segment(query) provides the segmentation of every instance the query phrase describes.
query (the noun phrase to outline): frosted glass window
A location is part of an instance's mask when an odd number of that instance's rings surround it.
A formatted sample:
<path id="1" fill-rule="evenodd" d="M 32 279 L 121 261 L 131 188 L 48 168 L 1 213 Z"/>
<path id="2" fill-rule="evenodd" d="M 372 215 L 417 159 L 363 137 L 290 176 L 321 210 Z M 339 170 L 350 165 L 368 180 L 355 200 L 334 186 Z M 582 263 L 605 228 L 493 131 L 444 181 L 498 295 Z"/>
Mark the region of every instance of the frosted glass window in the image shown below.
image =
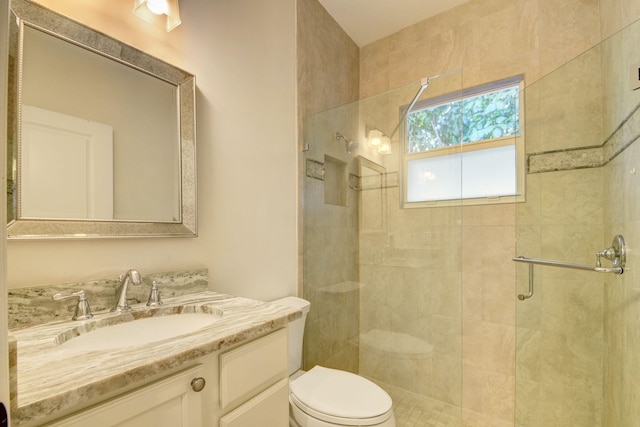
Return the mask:
<path id="1" fill-rule="evenodd" d="M 407 202 L 415 202 L 441 200 L 459 199 L 462 195 L 461 191 L 462 183 L 461 162 L 461 154 L 455 154 L 453 155 L 417 159 L 408 161 L 407 174 Z"/>
<path id="2" fill-rule="evenodd" d="M 500 147 L 441 156 L 409 160 L 407 168 L 407 202 L 415 202 L 503 196 L 515 195 L 517 191 L 516 164 L 516 150 L 514 145 Z"/>

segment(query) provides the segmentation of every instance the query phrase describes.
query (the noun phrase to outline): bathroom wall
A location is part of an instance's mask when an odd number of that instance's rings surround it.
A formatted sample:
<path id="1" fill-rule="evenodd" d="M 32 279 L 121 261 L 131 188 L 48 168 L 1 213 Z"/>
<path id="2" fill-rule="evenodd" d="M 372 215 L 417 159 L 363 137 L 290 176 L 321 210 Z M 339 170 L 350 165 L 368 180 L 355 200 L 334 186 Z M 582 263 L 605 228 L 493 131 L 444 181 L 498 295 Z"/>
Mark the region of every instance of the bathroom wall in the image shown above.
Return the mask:
<path id="1" fill-rule="evenodd" d="M 131 14 L 132 2 L 128 0 L 40 0 L 42 4 L 146 51 L 196 75 L 197 90 L 198 210 L 198 237 L 190 239 L 141 239 L 82 241 L 7 241 L 8 273 L 8 288 L 16 288 L 52 283 L 65 283 L 114 277 L 130 268 L 138 268 L 142 273 L 204 267 L 209 270 L 211 287 L 218 291 L 266 300 L 295 294 L 298 280 L 297 261 L 297 234 L 296 59 L 296 9 L 294 0 L 277 1 L 252 0 L 226 1 L 194 0 L 180 2 L 182 25 L 169 33 L 145 23 Z M 141 168 L 154 166 L 142 164 Z"/>
<path id="2" fill-rule="evenodd" d="M 395 301 L 400 286 L 409 287 L 412 283 L 429 285 L 429 298 L 436 300 L 443 311 L 434 316 L 433 305 L 424 305 L 421 311 L 402 312 L 418 319 L 430 316 L 442 323 L 430 327 L 444 335 L 427 337 L 437 346 L 452 350 L 430 369 L 439 376 L 430 384 L 415 385 L 415 375 L 404 375 L 405 383 L 397 385 L 461 407 L 465 425 L 512 426 L 516 417 L 516 299 L 514 293 L 517 266 L 510 260 L 516 253 L 516 224 L 520 224 L 519 212 L 536 211 L 528 242 L 534 242 L 535 248 L 517 246 L 519 250 L 537 249 L 521 255 L 539 257 L 541 248 L 560 259 L 571 259 L 578 247 L 599 249 L 604 244 L 602 225 L 593 229 L 593 222 L 602 220 L 602 209 L 592 219 L 587 211 L 578 217 L 570 215 L 594 204 L 601 206 L 603 192 L 600 172 L 567 171 L 527 177 L 527 202 L 518 206 L 511 204 L 406 210 L 398 209 L 397 196 L 388 204 L 390 217 L 399 218 L 390 232 L 394 240 L 384 242 L 397 250 L 421 249 L 419 245 L 432 244 L 442 252 L 458 258 L 460 269 L 434 276 L 406 275 L 404 281 L 380 288 L 379 301 Z M 461 67 L 463 88 L 523 73 L 527 86 L 601 41 L 598 0 L 529 0 L 514 2 L 506 0 L 472 1 L 362 48 L 360 52 L 360 97 L 365 98 L 419 79 Z M 552 403 L 557 397 L 550 394 L 543 396 L 539 387 L 533 401 L 542 401 L 541 405 Z M 588 250 L 573 261 L 592 262 L 592 252 Z M 384 164 L 390 172 L 398 169 L 392 158 Z M 407 236 L 434 236 L 421 243 Z M 571 286 L 583 287 L 583 276 L 575 284 L 565 276 Z M 602 318 L 602 307 L 595 306 L 596 316 Z M 525 290 L 526 283 L 518 282 L 518 292 Z M 368 307 L 362 306 L 361 318 L 367 316 Z M 453 233 L 443 239 L 443 229 Z M 565 135 L 577 126 L 575 120 Z M 602 133 L 597 120 L 596 134 Z M 557 184 L 577 185 L 574 189 Z M 574 245 L 574 236 L 582 236 Z M 405 324 L 398 331 L 412 327 Z"/>
<path id="3" fill-rule="evenodd" d="M 637 46 L 639 26 L 636 22 L 527 88 L 528 125 L 534 128 L 533 137 L 529 129 L 526 148 L 538 154 L 529 158 L 530 172 L 528 186 L 539 198 L 538 207 L 528 203 L 518 209 L 518 250 L 553 259 L 583 259 L 582 263 L 593 266 L 593 248 L 608 247 L 616 234 L 623 234 L 632 247 L 637 235 L 634 170 L 638 157 L 636 142 L 639 134 L 637 106 L 640 102 L 640 94 L 629 87 L 630 66 L 640 59 L 633 46 Z M 638 308 L 634 303 L 633 248 L 627 260 L 628 268 L 622 276 L 586 274 L 557 269 L 535 268 L 537 296 L 518 307 L 518 319 L 516 424 L 525 425 L 544 425 L 552 423 L 613 426 L 638 424 L 637 412 L 630 409 L 637 404 L 634 391 L 638 381 L 635 373 L 637 346 L 634 329 Z M 585 146 L 599 146 L 605 143 L 602 149 L 576 151 L 572 159 L 548 163 L 549 169 L 536 174 L 537 164 L 536 157 L 551 157 L 559 154 L 546 155 L 541 152 Z M 603 34 L 609 36 L 639 16 L 637 9 L 624 8 L 628 14 L 613 27 L 611 16 L 621 16 L 621 3 L 602 13 Z M 519 270 L 518 287 L 524 290 L 527 280 L 526 269 Z M 553 168 L 565 169 L 554 173 Z"/>
<path id="4" fill-rule="evenodd" d="M 633 22 L 637 20 L 640 16 L 640 4 L 635 0 L 609 0 L 600 2 L 600 20 L 602 37 L 603 39 L 619 31 Z"/>
<path id="5" fill-rule="evenodd" d="M 358 113 L 348 106 L 336 109 L 330 120 L 312 123 L 314 114 L 356 101 L 358 96 L 358 48 L 320 4 L 317 0 L 297 0 L 298 36 L 298 107 L 301 145 L 309 143 L 309 151 L 300 150 L 300 227 L 299 252 L 303 274 L 300 282 L 305 284 L 300 295 L 311 302 L 311 310 L 308 316 L 304 345 L 304 366 L 307 370 L 317 364 L 358 372 L 357 346 L 359 298 L 358 291 L 344 291 L 358 276 L 355 259 L 357 255 L 357 209 L 355 193 L 348 187 L 348 174 L 355 171 L 354 155 L 346 153 L 344 142 L 335 141 L 335 132 L 341 132 L 354 139 L 357 128 L 354 116 Z M 307 159 L 340 171 L 327 181 L 307 176 L 306 165 Z"/>
<path id="6" fill-rule="evenodd" d="M 622 234 L 627 242 L 627 268 L 622 276 L 608 278 L 605 286 L 604 305 L 604 329 L 605 341 L 604 366 L 604 393 L 603 426 L 632 426 L 640 424 L 640 415 L 636 409 L 640 403 L 640 398 L 637 392 L 640 386 L 640 378 L 637 367 L 640 362 L 640 338 L 638 334 L 640 306 L 638 279 L 637 265 L 640 260 L 635 248 L 640 238 L 640 212 L 638 188 L 639 184 L 637 171 L 640 163 L 640 145 L 636 142 L 607 166 L 607 172 L 610 177 L 606 185 L 606 235 Z M 636 128 L 640 121 L 636 114 Z"/>
<path id="7" fill-rule="evenodd" d="M 10 400 L 9 367 L 9 349 L 7 343 L 7 334 L 3 334 L 0 338 L 0 379 L 0 401 L 8 408 Z M 8 63 L 8 34 L 4 30 L 0 35 L 0 69 L 0 79 L 3 83 L 0 87 L 0 105 L 7 105 L 7 84 L 8 80 L 7 75 Z M 6 281 L 5 254 L 4 245 L 0 245 L 0 330 L 4 331 L 8 328 Z M 9 20 L 9 2 L 6 0 L 0 0 L 0 27 L 4 28 L 8 28 Z M 5 136 L 7 128 L 5 114 L 0 119 L 0 133 Z M 1 146 L 6 150 L 6 137 L 0 137 Z M 6 198 L 4 198 L 0 205 L 0 209 L 6 209 Z M 7 232 L 3 230 L 0 234 L 0 240 L 4 241 Z M 0 159 L 4 160 L 6 155 L 0 155 Z"/>
<path id="8" fill-rule="evenodd" d="M 604 331 L 605 341 L 604 370 L 604 393 L 603 426 L 631 426 L 640 424 L 640 415 L 636 409 L 640 403 L 640 398 L 637 393 L 640 383 L 637 367 L 640 362 L 639 318 L 640 309 L 638 279 L 635 267 L 640 260 L 635 250 L 640 238 L 640 216 L 638 171 L 640 164 L 640 147 L 636 141 L 606 166 L 607 180 L 605 184 L 605 237 L 621 233 L 627 241 L 627 268 L 623 276 L 609 277 L 605 285 L 604 302 Z M 634 109 L 640 102 L 640 90 L 631 90 L 628 80 L 631 65 L 640 62 L 637 46 L 640 39 L 640 25 L 636 22 L 613 36 L 611 41 L 603 51 L 603 72 L 606 77 L 605 119 L 604 126 L 607 132 L 614 132 L 619 124 L 626 119 L 626 125 L 621 128 L 626 140 L 632 140 L 640 134 L 640 116 Z M 612 33 L 640 18 L 640 3 L 633 1 L 613 1 L 610 6 L 602 10 L 603 27 Z"/>

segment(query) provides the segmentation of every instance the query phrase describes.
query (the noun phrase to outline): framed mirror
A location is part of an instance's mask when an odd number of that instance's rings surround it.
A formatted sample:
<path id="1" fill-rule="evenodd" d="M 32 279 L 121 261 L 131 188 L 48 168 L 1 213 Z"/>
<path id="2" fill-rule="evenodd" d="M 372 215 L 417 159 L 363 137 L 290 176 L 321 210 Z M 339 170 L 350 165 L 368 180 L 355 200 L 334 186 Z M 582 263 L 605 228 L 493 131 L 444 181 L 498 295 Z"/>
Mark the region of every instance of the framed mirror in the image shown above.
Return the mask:
<path id="1" fill-rule="evenodd" d="M 151 237 L 192 237 L 197 235 L 195 113 L 195 76 L 108 36 L 26 0 L 12 0 L 10 32 L 7 180 L 7 238 L 12 239 L 49 239 Z"/>

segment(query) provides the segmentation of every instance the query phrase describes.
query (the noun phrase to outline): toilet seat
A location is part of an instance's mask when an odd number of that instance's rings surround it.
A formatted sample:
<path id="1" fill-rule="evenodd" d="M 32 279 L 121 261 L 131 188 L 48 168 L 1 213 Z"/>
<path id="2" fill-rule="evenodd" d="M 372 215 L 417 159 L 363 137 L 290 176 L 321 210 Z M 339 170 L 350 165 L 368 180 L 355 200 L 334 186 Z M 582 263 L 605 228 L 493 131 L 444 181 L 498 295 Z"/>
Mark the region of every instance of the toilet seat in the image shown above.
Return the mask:
<path id="1" fill-rule="evenodd" d="M 393 415 L 392 401 L 389 395 L 374 383 L 358 375 L 344 371 L 331 369 L 320 366 L 317 366 L 290 383 L 290 401 L 302 411 L 312 417 L 332 424 L 361 426 L 381 424 Z"/>

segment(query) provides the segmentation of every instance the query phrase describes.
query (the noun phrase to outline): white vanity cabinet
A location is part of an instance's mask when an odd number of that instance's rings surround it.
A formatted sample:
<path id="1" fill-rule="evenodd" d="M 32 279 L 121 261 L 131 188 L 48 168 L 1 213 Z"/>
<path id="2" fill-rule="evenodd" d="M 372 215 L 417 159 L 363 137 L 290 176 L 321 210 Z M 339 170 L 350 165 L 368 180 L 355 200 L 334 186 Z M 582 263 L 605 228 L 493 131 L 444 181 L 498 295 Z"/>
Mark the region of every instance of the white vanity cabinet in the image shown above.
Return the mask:
<path id="1" fill-rule="evenodd" d="M 47 427 L 155 427 L 160 426 L 183 427 L 288 427 L 288 403 L 287 330 L 284 328 L 231 349 L 211 354 L 194 360 L 194 366 L 149 384 L 47 425 Z M 195 391 L 193 381 L 202 378 L 207 382 L 201 391 Z"/>
<path id="2" fill-rule="evenodd" d="M 115 398 L 79 413 L 47 425 L 49 427 L 110 427 L 114 426 L 123 427 L 147 427 L 155 426 L 190 427 L 204 427 L 202 414 L 203 402 L 203 394 L 193 391 L 191 381 L 204 375 L 204 369 L 201 364 L 191 368 L 173 375 L 167 378 Z"/>

